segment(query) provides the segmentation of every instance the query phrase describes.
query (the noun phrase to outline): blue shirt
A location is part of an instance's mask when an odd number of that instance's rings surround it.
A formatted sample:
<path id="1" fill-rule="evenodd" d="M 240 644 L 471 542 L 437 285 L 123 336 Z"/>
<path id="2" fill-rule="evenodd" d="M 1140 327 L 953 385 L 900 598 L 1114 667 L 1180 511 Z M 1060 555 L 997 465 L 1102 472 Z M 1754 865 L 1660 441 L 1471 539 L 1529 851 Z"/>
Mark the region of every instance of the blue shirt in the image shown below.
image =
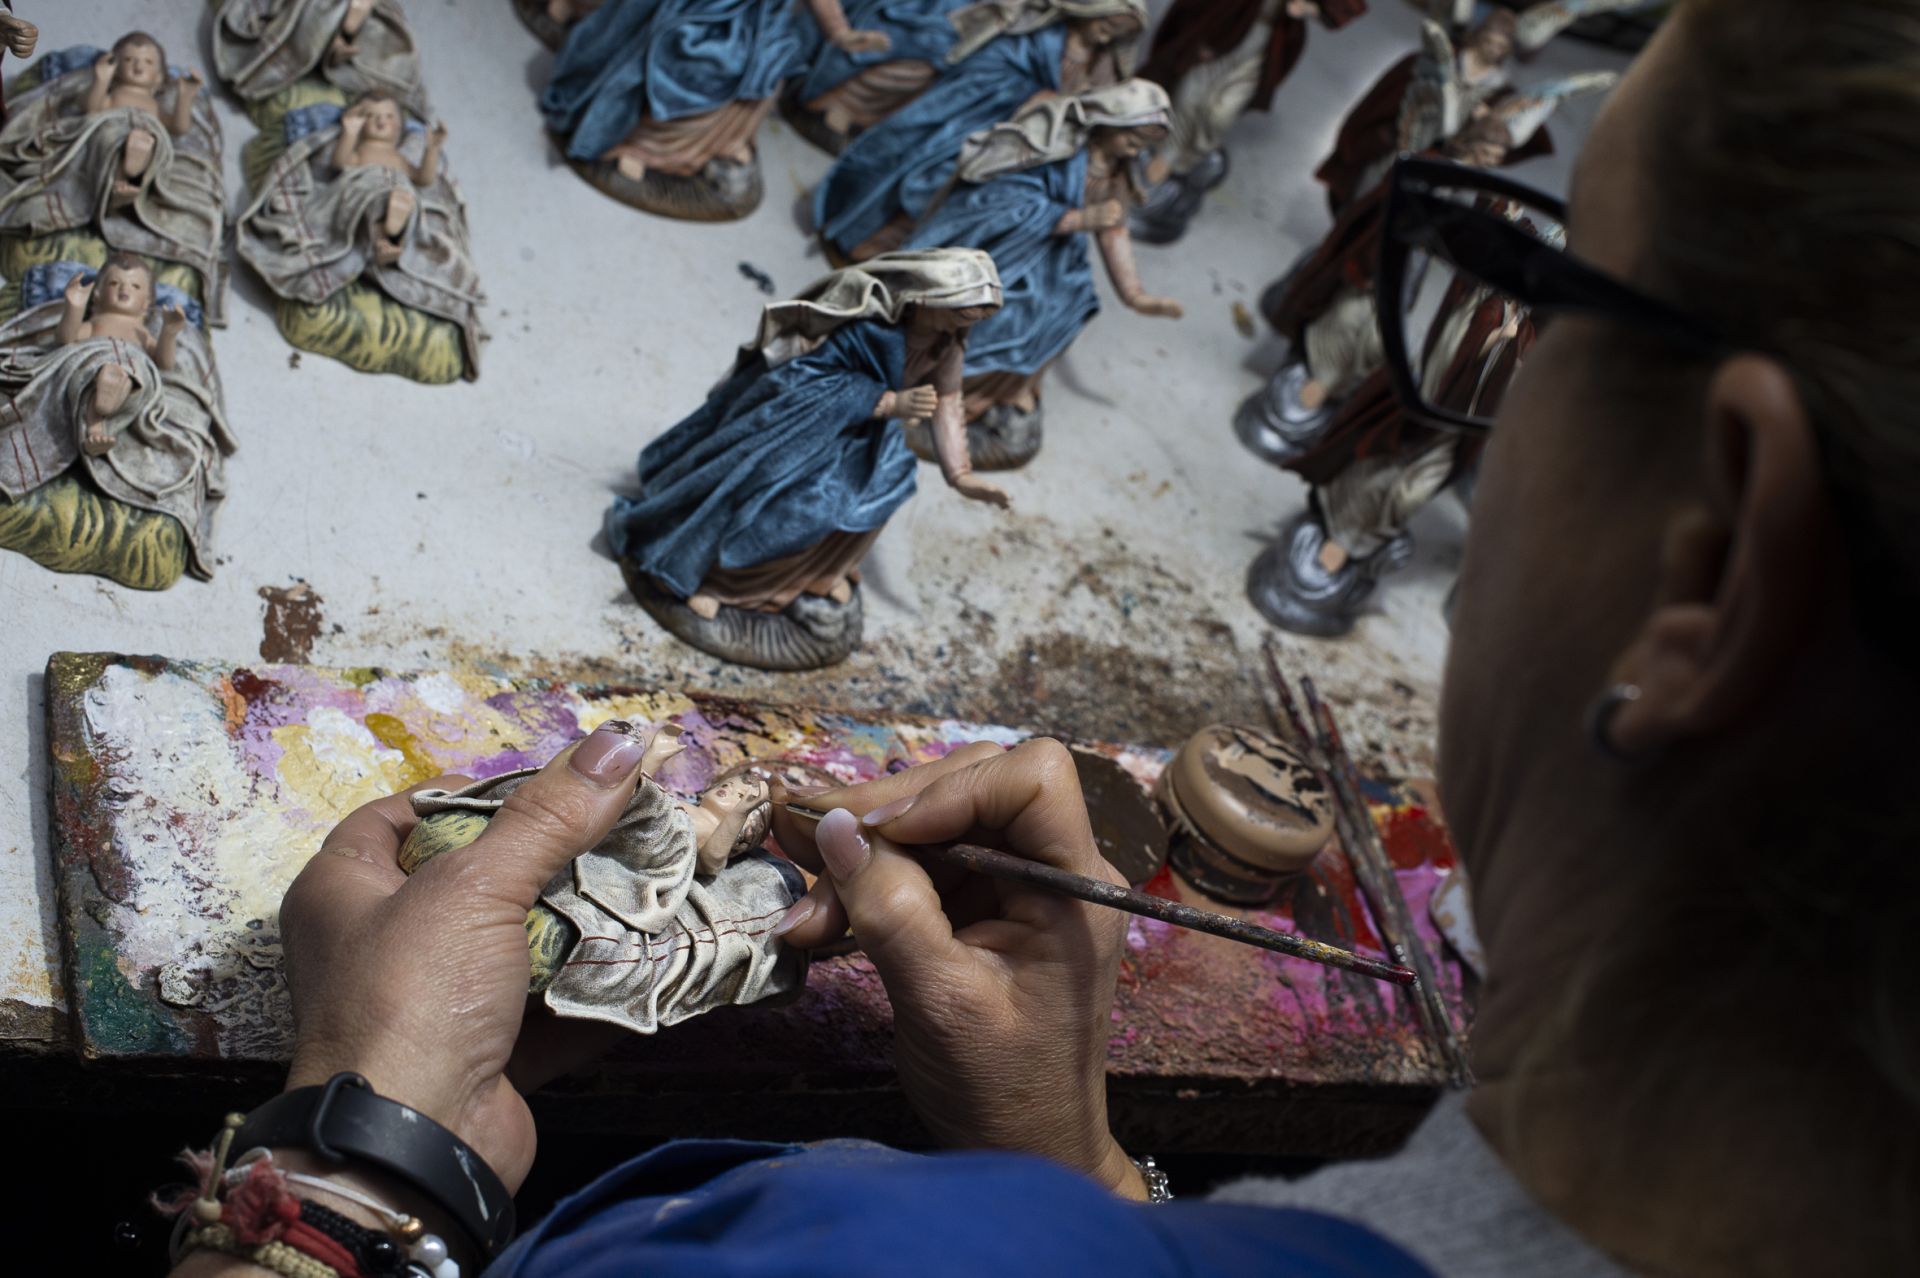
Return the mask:
<path id="1" fill-rule="evenodd" d="M 1151 1207 L 1118 1199 L 1081 1177 L 1036 1157 L 990 1153 L 915 1155 L 864 1142 L 838 1141 L 809 1146 L 725 1141 L 684 1141 L 663 1146 L 616 1169 L 556 1206 L 487 1271 L 490 1278 L 919 1278 L 943 1275 L 1087 1275 L 1114 1278 L 1280 1275 L 1286 1278 L 1432 1278 L 1431 1272 L 1389 1241 L 1358 1224 L 1315 1212 L 1186 1201 Z"/>

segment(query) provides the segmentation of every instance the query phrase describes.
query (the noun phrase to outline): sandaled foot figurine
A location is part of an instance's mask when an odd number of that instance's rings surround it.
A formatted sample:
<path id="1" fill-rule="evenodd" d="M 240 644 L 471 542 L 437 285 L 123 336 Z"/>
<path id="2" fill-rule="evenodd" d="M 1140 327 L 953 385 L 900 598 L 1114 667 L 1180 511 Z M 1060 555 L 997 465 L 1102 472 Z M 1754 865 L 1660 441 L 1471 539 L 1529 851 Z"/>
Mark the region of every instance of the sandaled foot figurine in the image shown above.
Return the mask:
<path id="1" fill-rule="evenodd" d="M 1012 470 L 1026 465 L 1039 451 L 1043 440 L 1044 408 L 1037 402 L 1031 410 L 1023 410 L 1010 403 L 996 404 L 967 424 L 969 456 L 974 471 Z M 905 440 L 910 450 L 923 461 L 938 462 L 929 427 L 923 420 L 905 428 Z"/>
<path id="2" fill-rule="evenodd" d="M 1318 440 L 1336 415 L 1337 405 L 1323 398 L 1312 408 L 1301 397 L 1312 377 L 1304 362 L 1290 362 L 1275 373 L 1266 386 L 1243 401 L 1234 415 L 1234 433 L 1248 450 L 1269 463 L 1283 467 L 1305 455 Z"/>
<path id="3" fill-rule="evenodd" d="M 641 607 L 663 628 L 690 646 L 730 662 L 768 670 L 787 671 L 818 669 L 842 663 L 858 649 L 863 633 L 864 610 L 860 588 L 854 586 L 845 602 L 803 593 L 778 614 L 719 605 L 711 617 L 702 616 L 690 603 L 664 591 L 627 561 L 622 562 L 623 575 Z"/>
<path id="4" fill-rule="evenodd" d="M 700 174 L 692 176 L 671 175 L 648 169 L 637 178 L 631 177 L 612 161 L 570 162 L 571 166 L 597 190 L 625 204 L 651 213 L 682 220 L 711 222 L 736 220 L 752 213 L 762 201 L 763 185 L 758 155 L 746 162 L 716 158 L 708 162 Z"/>
<path id="5" fill-rule="evenodd" d="M 829 124 L 826 113 L 810 110 L 798 100 L 797 92 L 790 92 L 782 95 L 779 105 L 780 115 L 801 138 L 831 155 L 838 156 L 857 134 L 858 130 L 837 130 Z"/>
<path id="6" fill-rule="evenodd" d="M 1312 512 L 1302 512 L 1287 525 L 1278 540 L 1253 562 L 1247 578 L 1250 602 L 1273 624 L 1294 633 L 1318 637 L 1340 637 L 1350 632 L 1382 575 L 1404 566 L 1411 559 L 1412 539 L 1404 534 L 1379 552 L 1363 560 L 1349 560 L 1336 571 L 1327 571 L 1320 558 L 1328 536 Z"/>
<path id="7" fill-rule="evenodd" d="M 547 0 L 514 0 L 514 8 L 528 29 L 544 44 L 552 49 L 558 50 L 565 41 L 570 25 L 557 20 L 553 15 L 554 6 Z"/>
<path id="8" fill-rule="evenodd" d="M 1181 239 L 1209 193 L 1224 181 L 1231 167 L 1225 150 L 1216 150 L 1209 153 L 1188 173 L 1171 175 L 1149 189 L 1143 202 L 1131 211 L 1130 228 L 1133 239 L 1152 244 L 1171 244 Z"/>

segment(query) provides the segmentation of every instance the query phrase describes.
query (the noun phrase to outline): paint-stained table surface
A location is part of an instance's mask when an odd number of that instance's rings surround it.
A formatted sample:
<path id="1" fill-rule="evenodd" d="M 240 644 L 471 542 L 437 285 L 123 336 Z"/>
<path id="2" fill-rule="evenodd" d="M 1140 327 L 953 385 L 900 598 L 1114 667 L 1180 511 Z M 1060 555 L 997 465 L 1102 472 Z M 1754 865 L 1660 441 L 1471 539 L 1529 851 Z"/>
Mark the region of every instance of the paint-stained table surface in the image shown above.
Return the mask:
<path id="1" fill-rule="evenodd" d="M 938 757 L 970 739 L 1019 740 L 1018 729 L 911 718 L 887 721 L 710 696 L 510 679 L 462 670 L 417 673 L 262 664 L 248 667 L 100 654 L 57 654 L 47 669 L 49 740 L 63 952 L 77 1049 L 101 1071 L 259 1075 L 288 1056 L 291 1024 L 279 963 L 277 900 L 330 825 L 357 804 L 447 770 L 483 776 L 541 761 L 607 717 L 682 725 L 691 747 L 662 773 L 662 783 L 691 796 L 717 774 L 748 760 L 788 760 L 851 782 Z M 1350 974 L 1134 918 L 1122 969 L 1109 1066 L 1117 1128 L 1164 1149 L 1332 1151 L 1389 1139 L 1413 1119 L 1442 1077 L 1405 992 Z M 891 1081 L 889 1008 L 872 966 L 858 954 L 816 962 L 805 993 L 790 1005 L 724 1011 L 627 1046 L 597 1070 L 556 1087 L 544 1104 L 560 1118 L 669 1135 L 680 1129 L 762 1135 L 863 1134 L 899 1139 L 906 1121 Z M 1454 1012 L 1464 1023 L 1460 966 L 1432 928 L 1425 902 L 1453 865 L 1446 837 L 1410 788 L 1378 785 L 1373 812 Z M 1256 920 L 1377 955 L 1382 947 L 1343 852 L 1335 845 Z M 1149 787 L 1168 756 L 1160 748 L 1076 742 L 1108 756 Z M 1206 903 L 1164 870 L 1148 890 Z"/>

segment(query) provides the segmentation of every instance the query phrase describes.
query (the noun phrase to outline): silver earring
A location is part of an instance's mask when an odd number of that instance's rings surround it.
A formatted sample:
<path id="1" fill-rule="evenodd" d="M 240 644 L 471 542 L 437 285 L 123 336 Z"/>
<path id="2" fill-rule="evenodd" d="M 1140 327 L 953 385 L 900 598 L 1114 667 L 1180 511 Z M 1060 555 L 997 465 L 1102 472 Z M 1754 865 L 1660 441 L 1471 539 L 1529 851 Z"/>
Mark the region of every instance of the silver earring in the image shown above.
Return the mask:
<path id="1" fill-rule="evenodd" d="M 1613 685 L 1597 698 L 1588 711 L 1588 731 L 1596 750 L 1604 756 L 1616 762 L 1631 763 L 1637 760 L 1619 749 L 1612 740 L 1611 733 L 1612 720 L 1623 705 L 1637 701 L 1643 693 L 1637 685 L 1622 683 Z"/>

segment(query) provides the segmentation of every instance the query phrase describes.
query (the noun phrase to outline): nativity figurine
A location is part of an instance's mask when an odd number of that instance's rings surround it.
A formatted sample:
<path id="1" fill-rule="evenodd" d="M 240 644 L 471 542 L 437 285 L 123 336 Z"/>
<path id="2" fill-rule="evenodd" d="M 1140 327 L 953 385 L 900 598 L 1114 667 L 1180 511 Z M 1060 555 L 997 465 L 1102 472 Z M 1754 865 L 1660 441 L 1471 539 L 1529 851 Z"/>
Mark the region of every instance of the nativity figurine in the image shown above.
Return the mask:
<path id="1" fill-rule="evenodd" d="M 963 382 L 968 332 L 1001 306 L 1001 285 L 991 257 L 975 248 L 940 248 L 893 253 L 823 277 L 796 298 L 767 305 L 756 336 L 703 406 L 647 446 L 640 456 L 641 495 L 617 500 L 606 516 L 606 534 L 636 599 L 664 628 L 692 646 L 729 661 L 770 669 L 811 669 L 838 663 L 857 649 L 863 625 L 859 566 L 887 521 L 916 491 L 916 465 L 895 422 L 928 418 L 945 481 L 966 498 L 1004 506 L 1008 495 L 974 473 L 966 451 Z"/>
<path id="2" fill-rule="evenodd" d="M 1099 311 L 1088 243 L 1098 251 L 1120 301 L 1141 314 L 1177 318 L 1183 313 L 1178 302 L 1146 292 L 1135 267 L 1125 213 L 1142 196 L 1135 173 L 1136 158 L 1167 135 L 1168 95 L 1150 80 L 1130 79 L 1116 85 L 1037 101 L 1008 121 L 969 137 L 956 164 L 955 180 L 913 232 L 908 248 L 968 247 L 985 250 L 997 264 L 1004 300 L 999 310 L 975 326 L 967 340 L 965 393 L 970 460 L 977 471 L 1021 466 L 1037 452 L 1042 436 L 1041 384 L 1047 371 Z M 908 445 L 925 460 L 936 459 L 929 428 L 918 424 L 908 430 Z"/>
<path id="3" fill-rule="evenodd" d="M 845 30 L 823 29 L 824 43 L 783 97 L 782 112 L 799 134 L 836 156 L 852 137 L 883 120 L 921 93 L 934 81 L 959 35 L 950 17 L 969 0 L 850 0 L 844 11 Z"/>
<path id="4" fill-rule="evenodd" d="M 755 137 L 786 79 L 802 71 L 812 37 L 791 0 L 609 0 L 569 31 L 542 99 L 543 114 L 573 168 L 595 188 L 638 209 L 687 220 L 716 221 L 742 218 L 759 205 L 763 190 Z M 814 22 L 850 47 L 872 47 L 869 35 L 848 28 L 838 0 L 804 0 Z"/>
<path id="5" fill-rule="evenodd" d="M 562 46 L 570 29 L 597 10 L 605 0 L 513 0 L 515 9 L 525 25 L 548 47 L 557 50 Z"/>
<path id="6" fill-rule="evenodd" d="M 58 570 L 96 571 L 132 586 L 153 589 L 172 583 L 182 566 L 203 578 L 211 576 L 210 536 L 214 509 L 224 495 L 224 458 L 235 450 L 220 404 L 219 384 L 205 340 L 189 319 L 184 294 L 161 306 L 151 265 L 133 254 L 114 253 L 91 279 L 77 264 L 47 264 L 30 270 L 22 291 L 45 292 L 64 274 L 67 280 L 55 299 L 30 307 L 0 327 L 0 390 L 8 399 L 0 431 L 0 541 Z M 101 513 L 81 518 L 32 505 L 56 484 L 63 486 L 63 501 L 78 510 L 83 499 L 72 490 L 71 470 L 89 482 L 87 502 Z M 168 545 L 179 549 L 181 562 L 167 572 Z"/>
<path id="7" fill-rule="evenodd" d="M 1409 563 L 1413 547 L 1410 525 L 1415 515 L 1450 486 L 1472 473 L 1483 439 L 1424 424 L 1401 404 L 1382 366 L 1357 387 L 1322 431 L 1286 465 L 1310 485 L 1309 503 L 1249 571 L 1249 595 L 1259 611 L 1276 625 L 1299 634 L 1334 638 L 1349 632 L 1383 576 Z M 1462 274 L 1447 281 L 1418 358 L 1417 373 L 1426 403 L 1490 420 L 1537 334 L 1526 308 L 1506 295 Z M 1520 205 L 1504 203 L 1500 212 L 1550 242 L 1560 235 L 1560 227 L 1539 228 Z"/>
<path id="8" fill-rule="evenodd" d="M 214 69 L 220 78 L 247 103 L 262 102 L 315 75 L 352 97 L 378 92 L 392 96 L 415 118 L 431 119 L 414 36 L 399 0 L 221 0 L 213 29 Z"/>
<path id="9" fill-rule="evenodd" d="M 223 323 L 225 283 L 221 134 L 194 72 L 170 73 L 162 47 L 150 36 L 136 31 L 121 38 L 108 53 L 77 49 L 43 56 L 39 64 L 42 80 L 15 102 L 0 136 L 0 234 L 26 237 L 69 231 L 96 231 L 111 248 L 189 267 L 201 276 L 209 322 Z"/>
<path id="10" fill-rule="evenodd" d="M 274 163 L 238 224 L 239 254 L 281 298 L 313 307 L 323 303 L 363 278 L 399 304 L 459 326 L 468 378 L 477 377 L 485 298 L 471 254 L 464 203 L 441 162 L 447 129 L 412 126 L 398 100 L 381 90 L 366 94 L 329 123 L 307 108 L 311 131 L 297 137 Z"/>
<path id="11" fill-rule="evenodd" d="M 904 245 L 916 225 L 952 180 L 959 155 L 968 136 L 1011 119 L 1039 97 L 1076 94 L 1119 82 L 1131 73 L 1134 45 L 1145 28 L 1144 0 L 979 0 L 949 15 L 957 36 L 935 81 L 905 105 L 849 142 L 814 192 L 814 225 L 832 262 L 857 262 Z"/>
<path id="12" fill-rule="evenodd" d="M 527 919 L 531 974 L 529 991 L 561 1018 L 598 1021 L 646 1035 L 716 1008 L 769 1001 L 797 993 L 805 984 L 808 957 L 772 936 L 774 925 L 807 888 L 799 869 L 762 848 L 772 828 L 768 783 L 749 773 L 712 784 L 693 805 L 675 798 L 657 780 L 662 765 L 683 748 L 680 728 L 669 723 L 649 743 L 635 795 L 607 837 L 553 876 Z M 454 855 L 478 838 L 509 796 L 539 769 L 525 769 L 472 783 L 455 791 L 422 789 L 411 799 L 420 821 L 403 845 L 399 865 L 410 875 L 437 856 Z M 632 733 L 630 725 L 615 720 L 609 726 Z"/>
<path id="13" fill-rule="evenodd" d="M 1146 174 L 1148 195 L 1131 217 L 1135 238 L 1160 245 L 1180 239 L 1208 192 L 1224 182 L 1230 165 L 1224 143 L 1229 128 L 1249 110 L 1270 111 L 1274 95 L 1304 54 L 1310 21 L 1332 31 L 1345 27 L 1367 12 L 1366 0 L 1175 0 L 1162 20 L 1140 75 L 1168 87 L 1172 101 L 1170 143 L 1155 154 Z"/>

